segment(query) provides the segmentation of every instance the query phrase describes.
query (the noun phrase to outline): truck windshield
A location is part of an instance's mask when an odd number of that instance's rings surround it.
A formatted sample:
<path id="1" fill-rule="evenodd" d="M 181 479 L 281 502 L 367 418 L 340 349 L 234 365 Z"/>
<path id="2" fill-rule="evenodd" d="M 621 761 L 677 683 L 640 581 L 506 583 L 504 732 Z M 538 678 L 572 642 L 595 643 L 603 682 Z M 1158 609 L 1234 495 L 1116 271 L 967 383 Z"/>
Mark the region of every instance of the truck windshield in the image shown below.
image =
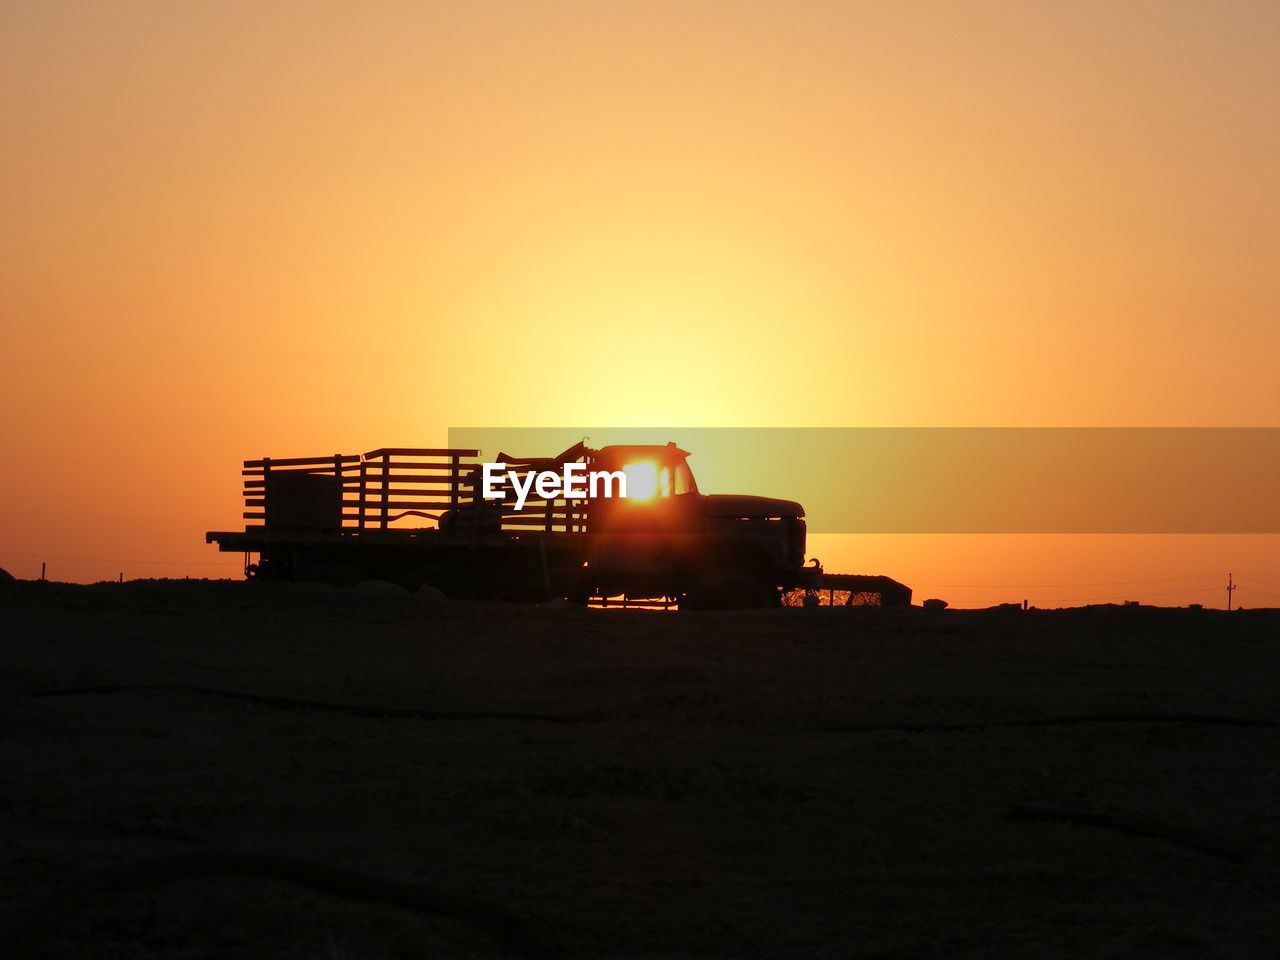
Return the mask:
<path id="1" fill-rule="evenodd" d="M 656 465 L 650 461 L 641 461 L 626 464 L 621 468 L 626 478 L 627 499 L 635 501 L 648 500 L 661 492 L 659 471 Z"/>
<path id="2" fill-rule="evenodd" d="M 640 501 L 698 492 L 692 474 L 684 461 L 674 464 L 660 464 L 650 461 L 639 461 L 626 464 L 622 468 L 627 480 L 627 500 Z"/>

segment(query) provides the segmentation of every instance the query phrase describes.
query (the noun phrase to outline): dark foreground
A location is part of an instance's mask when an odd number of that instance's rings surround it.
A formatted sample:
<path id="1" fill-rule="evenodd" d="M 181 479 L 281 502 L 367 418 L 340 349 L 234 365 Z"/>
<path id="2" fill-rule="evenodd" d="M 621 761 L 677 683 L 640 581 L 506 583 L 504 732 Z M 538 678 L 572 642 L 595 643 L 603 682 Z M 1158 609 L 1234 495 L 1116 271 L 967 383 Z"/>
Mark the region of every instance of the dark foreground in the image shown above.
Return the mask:
<path id="1" fill-rule="evenodd" d="M 91 587 L 0 583 L 0 877 L 5 931 L 48 909 L 22 949 L 46 957 L 404 958 L 505 956 L 501 909 L 570 958 L 1272 957 L 1280 939 L 1278 613 L 1105 608 L 1056 612 L 786 611 L 665 615 L 423 601 L 304 586 L 173 581 Z M 331 866 L 356 887 L 318 891 L 283 876 L 201 875 L 81 897 L 55 891 L 76 874 L 187 853 L 196 871 L 285 863 L 321 882 Z M 464 920 L 376 901 L 388 889 L 441 890 L 473 914 Z"/>

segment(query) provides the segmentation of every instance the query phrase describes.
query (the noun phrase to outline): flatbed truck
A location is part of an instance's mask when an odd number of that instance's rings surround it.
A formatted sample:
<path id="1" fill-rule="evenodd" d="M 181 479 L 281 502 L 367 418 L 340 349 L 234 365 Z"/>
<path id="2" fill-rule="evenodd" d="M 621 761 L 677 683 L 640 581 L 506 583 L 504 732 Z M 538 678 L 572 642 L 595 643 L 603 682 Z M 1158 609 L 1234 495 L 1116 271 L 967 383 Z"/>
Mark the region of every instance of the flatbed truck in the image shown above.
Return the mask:
<path id="1" fill-rule="evenodd" d="M 592 471 L 617 472 L 629 478 L 626 497 L 530 498 L 517 511 L 514 495 L 491 501 L 482 497 L 482 467 L 477 449 L 380 448 L 361 455 L 253 460 L 244 462 L 245 530 L 208 532 L 205 539 L 223 551 L 245 554 L 247 577 L 352 585 L 369 580 L 391 581 L 413 592 L 426 585 L 455 598 L 543 601 L 557 597 L 584 604 L 618 598 L 625 602 L 703 609 L 779 606 L 785 596 L 803 596 L 808 602 L 833 588 L 817 561 L 805 562 L 806 524 L 800 503 L 756 496 L 701 494 L 684 451 L 674 445 L 618 445 L 592 449 L 580 443 L 553 458 L 518 459 L 500 453 L 497 461 L 518 475 L 580 463 Z M 887 578 L 855 578 L 839 587 L 849 598 L 856 585 L 890 603 L 910 602 L 910 590 Z"/>

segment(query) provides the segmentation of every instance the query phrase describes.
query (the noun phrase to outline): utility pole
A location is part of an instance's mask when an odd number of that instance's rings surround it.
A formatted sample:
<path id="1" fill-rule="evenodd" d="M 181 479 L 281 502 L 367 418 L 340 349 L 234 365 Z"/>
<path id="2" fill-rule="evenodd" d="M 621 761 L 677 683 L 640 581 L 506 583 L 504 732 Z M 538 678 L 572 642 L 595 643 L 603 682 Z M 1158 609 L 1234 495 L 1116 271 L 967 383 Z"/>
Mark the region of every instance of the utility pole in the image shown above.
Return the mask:
<path id="1" fill-rule="evenodd" d="M 1227 597 L 1227 609 L 1229 612 L 1232 608 L 1232 594 L 1236 587 L 1233 582 L 1231 573 L 1228 574 Z"/>

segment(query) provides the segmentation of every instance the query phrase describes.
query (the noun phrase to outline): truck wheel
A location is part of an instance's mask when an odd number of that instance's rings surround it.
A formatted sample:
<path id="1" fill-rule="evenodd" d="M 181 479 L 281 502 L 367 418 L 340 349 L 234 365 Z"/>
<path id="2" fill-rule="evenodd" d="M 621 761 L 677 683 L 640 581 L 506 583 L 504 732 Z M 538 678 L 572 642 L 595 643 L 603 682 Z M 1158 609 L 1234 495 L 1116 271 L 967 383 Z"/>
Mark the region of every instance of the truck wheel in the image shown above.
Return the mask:
<path id="1" fill-rule="evenodd" d="M 760 575 L 744 570 L 729 568 L 720 568 L 704 574 L 684 596 L 680 602 L 681 609 L 696 610 L 716 610 L 777 607 L 780 601 L 777 588 Z"/>

